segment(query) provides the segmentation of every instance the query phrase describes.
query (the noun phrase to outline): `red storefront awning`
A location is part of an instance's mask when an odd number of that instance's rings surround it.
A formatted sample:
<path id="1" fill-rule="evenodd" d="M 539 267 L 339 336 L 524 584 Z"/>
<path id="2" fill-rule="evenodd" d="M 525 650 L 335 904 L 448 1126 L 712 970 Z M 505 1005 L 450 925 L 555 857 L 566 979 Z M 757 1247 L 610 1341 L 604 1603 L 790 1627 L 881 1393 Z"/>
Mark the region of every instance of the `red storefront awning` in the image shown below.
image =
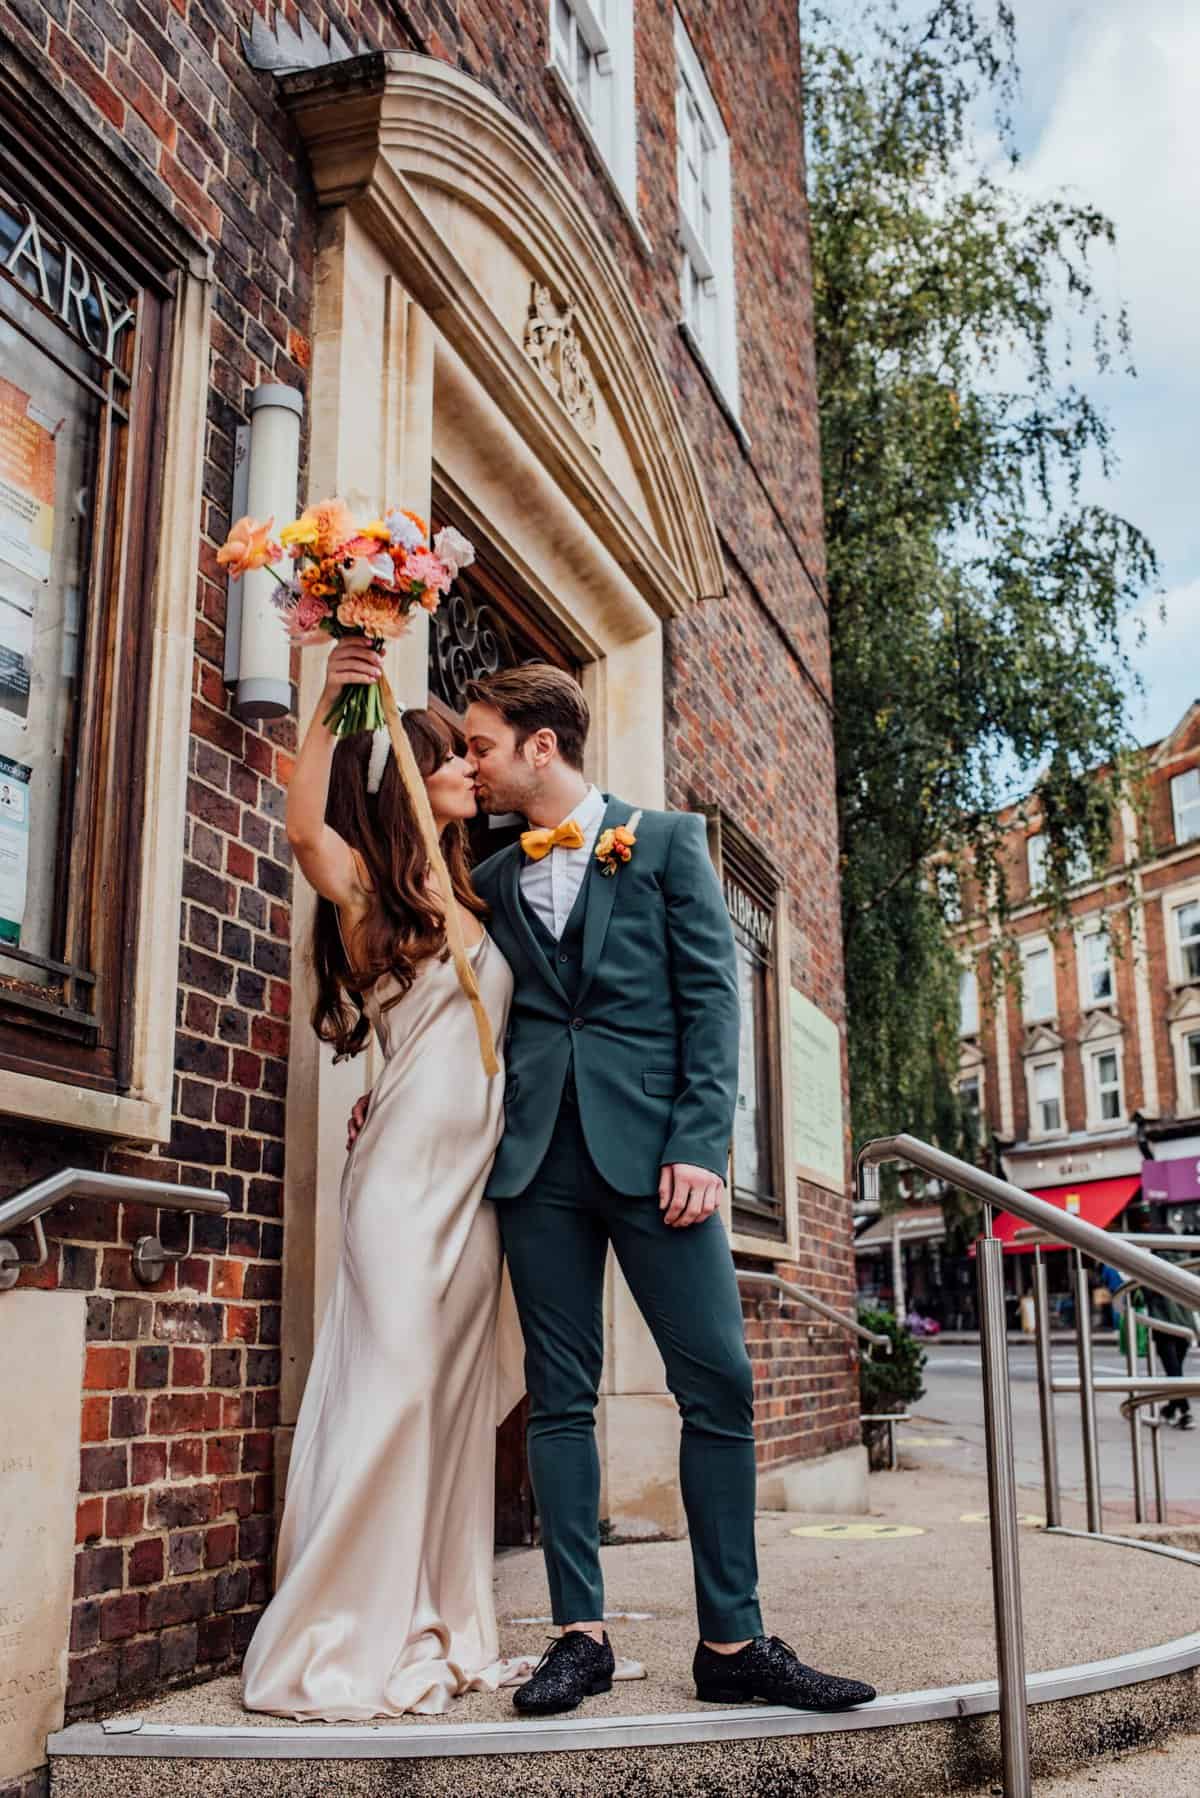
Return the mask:
<path id="1" fill-rule="evenodd" d="M 1032 1195 L 1099 1228 L 1106 1228 L 1121 1212 L 1137 1192 L 1141 1184 L 1140 1175 L 1128 1175 L 1049 1189 L 1034 1190 Z M 1010 1252 L 1032 1252 L 1036 1244 L 1032 1242 L 1014 1242 L 1015 1234 L 1028 1226 L 1010 1213 L 998 1213 L 994 1221 L 994 1234 L 1005 1242 Z M 1041 1244 L 1045 1249 L 1066 1246 L 1056 1241 Z"/>

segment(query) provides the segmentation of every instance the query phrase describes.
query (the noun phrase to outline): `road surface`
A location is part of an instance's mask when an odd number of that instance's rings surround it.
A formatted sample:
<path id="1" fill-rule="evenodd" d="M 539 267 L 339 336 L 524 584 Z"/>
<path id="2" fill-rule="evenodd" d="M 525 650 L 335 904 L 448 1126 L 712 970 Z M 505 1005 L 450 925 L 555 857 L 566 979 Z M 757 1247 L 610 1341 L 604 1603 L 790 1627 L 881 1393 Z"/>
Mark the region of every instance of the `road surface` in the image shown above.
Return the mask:
<path id="1" fill-rule="evenodd" d="M 911 1406 L 913 1422 L 900 1428 L 901 1459 L 916 1464 L 936 1463 L 985 1478 L 980 1349 L 977 1344 L 947 1343 L 929 1342 L 924 1397 Z M 1033 1342 L 1009 1345 L 1017 1486 L 1042 1488 L 1043 1473 Z M 1129 1425 L 1120 1417 L 1118 1395 L 1101 1395 L 1097 1398 L 1102 1494 L 1114 1521 L 1132 1518 L 1133 1491 Z M 1190 1433 L 1168 1428 L 1163 1433 L 1169 1523 L 1200 1522 L 1200 1421 Z M 1058 1395 L 1056 1405 L 1061 1490 L 1065 1498 L 1084 1499 L 1079 1403 L 1077 1395 Z M 1126 1368 L 1116 1347 L 1099 1346 L 1094 1356 L 1097 1375 L 1122 1375 Z M 1075 1349 L 1072 1343 L 1056 1343 L 1052 1351 L 1056 1376 L 1077 1377 Z M 1148 1432 L 1144 1432 L 1148 1503 L 1153 1504 L 1153 1489 Z M 1185 1372 L 1200 1378 L 1200 1352 L 1193 1350 Z M 1193 1400 L 1193 1411 L 1200 1420 L 1200 1400 Z"/>

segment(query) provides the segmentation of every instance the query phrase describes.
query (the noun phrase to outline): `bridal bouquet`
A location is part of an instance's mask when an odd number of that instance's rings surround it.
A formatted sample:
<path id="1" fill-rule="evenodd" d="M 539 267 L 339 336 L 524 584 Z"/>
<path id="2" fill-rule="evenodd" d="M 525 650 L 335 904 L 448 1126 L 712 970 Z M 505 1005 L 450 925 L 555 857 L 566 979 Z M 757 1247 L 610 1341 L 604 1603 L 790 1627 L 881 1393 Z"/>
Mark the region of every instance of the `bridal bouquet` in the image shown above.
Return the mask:
<path id="1" fill-rule="evenodd" d="M 279 585 L 275 599 L 292 642 L 303 645 L 358 635 L 381 651 L 386 639 L 403 636 L 416 606 L 434 614 L 461 569 L 475 560 L 474 546 L 459 532 L 448 526 L 430 540 L 430 525 L 416 513 L 392 505 L 380 518 L 360 526 L 342 500 L 333 498 L 308 507 L 273 540 L 274 518 L 263 523 L 248 517 L 236 522 L 216 559 L 235 578 L 254 568 L 268 568 Z M 347 686 L 324 721 L 340 737 L 386 724 L 380 687 Z M 291 579 L 284 579 L 274 567 L 290 556 Z"/>

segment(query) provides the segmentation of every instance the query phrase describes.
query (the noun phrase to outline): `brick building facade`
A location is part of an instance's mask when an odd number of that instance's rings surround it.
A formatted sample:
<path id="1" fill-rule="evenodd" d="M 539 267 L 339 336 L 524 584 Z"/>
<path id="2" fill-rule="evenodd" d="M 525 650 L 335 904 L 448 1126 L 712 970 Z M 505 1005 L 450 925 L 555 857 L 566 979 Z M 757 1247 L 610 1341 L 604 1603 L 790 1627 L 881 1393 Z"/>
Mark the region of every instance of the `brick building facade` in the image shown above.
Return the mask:
<path id="1" fill-rule="evenodd" d="M 970 915 L 961 928 L 961 1078 L 999 1152 L 1007 1177 L 1104 1225 L 1116 1223 L 1129 1205 L 1150 1204 L 1154 1227 L 1194 1230 L 1200 1186 L 1193 1176 L 1200 1154 L 1200 705 L 1193 705 L 1166 738 L 1141 752 L 1138 803 L 1121 811 L 1106 868 L 1099 874 L 1081 867 L 1068 898 L 1068 923 L 1057 925 L 1042 895 L 1043 839 L 1039 816 L 1012 809 L 1007 862 L 1021 980 L 998 989 L 990 971 L 987 924 Z M 1189 1180 L 1162 1171 L 1178 1162 Z"/>
<path id="2" fill-rule="evenodd" d="M 844 1090 L 836 825 L 796 13 L 775 0 L 713 8 L 643 0 L 604 30 L 605 7 L 497 6 L 471 0 L 311 7 L 307 72 L 270 73 L 263 18 L 225 0 L 0 0 L 3 379 L 19 398 L 17 435 L 49 454 L 48 569 L 28 554 L 29 613 L 69 558 L 87 630 L 54 638 L 70 723 L 38 749 L 36 647 L 11 679 L 0 666 L 0 769 L 29 803 L 20 901 L 0 902 L 0 1195 L 70 1167 L 225 1192 L 229 1214 L 195 1216 L 190 1251 L 149 1287 L 133 1271 L 135 1243 L 153 1230 L 182 1245 L 189 1222 L 99 1194 L 68 1199 L 47 1214 L 48 1255 L 0 1305 L 54 1292 L 86 1334 L 67 1709 L 73 1715 L 237 1662 L 268 1592 L 280 1440 L 294 1416 L 327 1266 L 330 1145 L 356 1087 L 314 1053 L 301 961 L 307 921 L 281 823 L 297 720 L 248 715 L 227 678 L 227 591 L 214 555 L 230 524 L 239 429 L 264 384 L 294 389 L 305 407 L 299 491 L 359 488 L 424 465 L 424 496 L 494 544 L 493 585 L 519 629 L 552 633 L 600 710 L 596 771 L 635 800 L 708 810 L 728 891 L 748 894 L 747 1017 L 763 1048 L 742 1164 L 756 1169 L 730 1219 L 741 1264 L 791 1274 L 843 1304 L 853 1290 L 844 1142 L 796 1150 L 791 1095 L 810 1076 L 837 1110 Z M 858 1439 L 855 1365 L 846 1346 L 791 1306 L 747 1295 L 764 1467 L 851 1447 Z M 571 591 L 555 610 L 554 583 L 499 508 L 489 537 L 484 470 L 473 488 L 454 410 L 479 388 L 506 396 L 542 471 L 521 508 Z M 370 126 L 461 262 L 457 290 L 435 298 L 436 268 L 408 269 L 389 244 L 378 172 L 351 174 L 337 108 Z M 531 267 L 575 325 L 596 432 L 504 361 L 522 342 Z M 398 361 L 390 413 L 363 433 L 342 417 L 347 305 L 373 320 L 377 287 Z M 540 248 L 494 282 L 469 220 L 500 213 L 488 171 L 501 154 L 519 164 Z M 406 125 L 444 109 L 440 143 L 481 158 L 468 206 Z M 608 1400 L 615 1441 L 658 1391 L 640 1371 Z M 73 511 L 62 488 L 73 454 L 85 474 L 120 474 Z M 461 270 L 479 281 L 494 342 L 476 345 Z M 34 391 L 42 362 L 76 381 L 58 413 Z M 425 698 L 424 642 L 397 667 L 407 697 Z M 612 1512 L 638 1519 L 638 1499 L 613 1452 Z M 494 237 L 496 266 L 521 249 L 516 211 Z M 303 20 L 289 0 L 272 22 L 291 46 Z M 50 769 L 79 751 L 73 786 L 46 787 Z M 291 663 L 302 718 L 312 704 L 311 671 Z M 354 459 L 373 431 L 384 445 L 366 474 Z"/>

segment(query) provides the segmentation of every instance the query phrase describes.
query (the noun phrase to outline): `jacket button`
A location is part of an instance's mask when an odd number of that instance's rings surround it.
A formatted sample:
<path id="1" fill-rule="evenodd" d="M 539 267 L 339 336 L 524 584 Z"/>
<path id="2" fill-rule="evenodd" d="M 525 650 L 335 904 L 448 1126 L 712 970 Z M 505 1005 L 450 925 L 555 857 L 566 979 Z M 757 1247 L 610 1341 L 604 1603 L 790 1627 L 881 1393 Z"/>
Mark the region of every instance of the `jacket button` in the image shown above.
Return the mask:
<path id="1" fill-rule="evenodd" d="M 568 962 L 570 958 L 568 954 L 564 953 L 561 953 L 558 958 L 560 962 L 564 964 Z"/>
<path id="2" fill-rule="evenodd" d="M 576 1031 L 581 1030 L 584 1026 L 584 1020 L 579 1017 L 571 1019 L 571 1028 Z"/>

